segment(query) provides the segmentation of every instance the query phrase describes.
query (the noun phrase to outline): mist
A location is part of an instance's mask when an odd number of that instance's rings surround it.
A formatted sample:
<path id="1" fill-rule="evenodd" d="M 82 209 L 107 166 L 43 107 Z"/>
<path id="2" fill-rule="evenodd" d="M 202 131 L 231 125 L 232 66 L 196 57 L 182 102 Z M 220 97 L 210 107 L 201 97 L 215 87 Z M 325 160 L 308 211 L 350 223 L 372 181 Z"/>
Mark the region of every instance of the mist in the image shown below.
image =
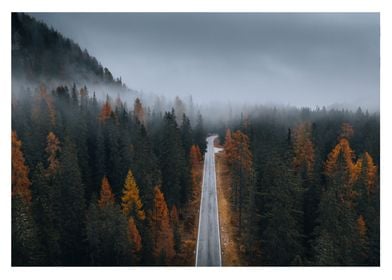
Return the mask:
<path id="1" fill-rule="evenodd" d="M 183 13 L 179 14 L 167 13 L 118 13 L 114 14 L 90 13 L 34 13 L 30 14 L 78 43 L 96 57 L 131 88 L 136 90 L 171 97 L 192 95 L 196 103 L 209 104 L 218 101 L 222 102 L 272 104 L 314 107 L 318 106 L 361 107 L 377 112 L 379 105 L 379 13 L 355 13 L 345 14 L 319 13 L 305 14 L 269 13 L 247 14 Z"/>

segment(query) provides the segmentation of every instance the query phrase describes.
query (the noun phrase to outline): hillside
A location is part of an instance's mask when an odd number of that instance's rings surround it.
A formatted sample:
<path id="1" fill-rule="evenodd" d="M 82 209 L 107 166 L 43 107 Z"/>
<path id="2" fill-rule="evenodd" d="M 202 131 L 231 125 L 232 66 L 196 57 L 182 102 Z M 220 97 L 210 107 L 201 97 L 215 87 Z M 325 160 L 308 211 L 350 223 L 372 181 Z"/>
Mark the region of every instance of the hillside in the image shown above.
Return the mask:
<path id="1" fill-rule="evenodd" d="M 78 44 L 67 38 L 52 28 L 28 15 L 21 13 L 12 13 L 12 74 L 13 80 L 18 79 L 22 79 L 31 82 L 51 81 L 81 84 L 102 85 L 113 86 L 117 88 L 125 88 L 125 84 L 122 83 L 121 78 L 114 78 L 110 70 L 99 63 L 96 58 L 90 55 L 87 50 L 82 50 Z"/>

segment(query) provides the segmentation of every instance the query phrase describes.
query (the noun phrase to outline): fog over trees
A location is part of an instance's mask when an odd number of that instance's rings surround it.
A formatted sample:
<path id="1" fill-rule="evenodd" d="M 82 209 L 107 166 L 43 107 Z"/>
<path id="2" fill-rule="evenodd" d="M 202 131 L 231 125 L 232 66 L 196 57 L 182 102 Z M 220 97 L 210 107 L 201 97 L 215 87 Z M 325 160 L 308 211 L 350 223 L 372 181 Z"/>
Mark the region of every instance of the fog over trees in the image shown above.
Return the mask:
<path id="1" fill-rule="evenodd" d="M 239 102 L 228 99 L 217 103 L 199 102 L 190 94 L 167 96 L 135 90 L 119 78 L 75 42 L 28 14 L 12 13 L 12 265 L 77 266 L 194 265 L 204 156 L 207 135 L 216 134 L 220 137 L 215 145 L 225 148 L 220 153 L 227 172 L 231 226 L 235 233 L 235 242 L 239 250 L 241 265 L 263 266 L 318 265 L 380 265 L 380 117 L 377 109 L 354 106 L 343 108 L 326 104 L 296 107 L 283 104 L 271 105 L 249 101 Z"/>

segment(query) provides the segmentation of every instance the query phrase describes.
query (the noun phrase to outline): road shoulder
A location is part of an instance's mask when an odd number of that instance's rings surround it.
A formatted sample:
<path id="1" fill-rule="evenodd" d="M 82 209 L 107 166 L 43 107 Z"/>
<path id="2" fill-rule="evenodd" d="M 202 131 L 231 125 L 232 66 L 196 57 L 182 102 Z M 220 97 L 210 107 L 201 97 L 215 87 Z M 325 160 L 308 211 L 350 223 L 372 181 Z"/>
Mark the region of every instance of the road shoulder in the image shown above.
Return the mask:
<path id="1" fill-rule="evenodd" d="M 230 199 L 230 191 L 228 186 L 230 186 L 230 178 L 228 169 L 225 161 L 224 152 L 215 153 L 217 187 L 218 203 L 220 227 L 220 232 L 222 255 L 222 266 L 237 266 L 241 265 L 239 254 L 238 241 L 237 243 L 235 239 L 234 228 L 231 221 L 232 214 L 231 211 L 229 197 Z M 218 144 L 214 146 L 221 148 Z"/>

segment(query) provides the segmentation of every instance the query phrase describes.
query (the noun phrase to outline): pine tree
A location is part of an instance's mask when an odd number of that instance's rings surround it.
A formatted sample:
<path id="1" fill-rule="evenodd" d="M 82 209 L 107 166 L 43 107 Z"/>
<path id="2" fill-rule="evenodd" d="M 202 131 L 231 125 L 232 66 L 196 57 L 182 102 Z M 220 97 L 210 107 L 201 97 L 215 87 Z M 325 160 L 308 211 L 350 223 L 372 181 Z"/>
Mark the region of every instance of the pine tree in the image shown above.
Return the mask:
<path id="1" fill-rule="evenodd" d="M 320 234 L 316 244 L 317 251 L 316 260 L 324 259 L 322 247 L 323 241 L 322 232 L 328 233 L 330 239 L 329 246 L 333 246 L 334 258 L 331 265 L 351 265 L 355 263 L 356 255 L 356 251 L 358 244 L 358 232 L 356 229 L 355 212 L 353 206 L 354 193 L 353 189 L 353 185 L 358 177 L 358 164 L 352 162 L 355 156 L 349 145 L 347 138 L 341 138 L 339 142 L 330 153 L 325 164 L 325 174 L 327 178 L 326 188 L 322 194 L 320 203 L 319 216 L 320 225 L 317 230 Z"/>
<path id="2" fill-rule="evenodd" d="M 15 266 L 38 265 L 42 264 L 42 258 L 39 246 L 39 241 L 37 235 L 37 227 L 34 221 L 32 214 L 31 204 L 18 194 L 13 194 L 12 197 L 12 265 Z"/>
<path id="3" fill-rule="evenodd" d="M 61 206 L 57 214 L 60 221 L 60 243 L 62 254 L 62 261 L 64 265 L 72 265 L 81 264 L 85 255 L 84 251 L 85 247 L 84 227 L 85 223 L 85 212 L 84 187 L 81 180 L 81 176 L 77 158 L 76 149 L 72 141 L 67 137 L 66 137 L 60 159 L 59 174 L 56 178 L 54 184 L 58 185 L 60 189 Z"/>
<path id="4" fill-rule="evenodd" d="M 158 263 L 162 264 L 169 263 L 174 256 L 175 255 L 173 231 L 170 225 L 170 218 L 168 208 L 163 194 L 157 186 L 154 190 L 155 199 L 152 214 L 153 231 L 154 239 L 154 248 L 153 253 Z"/>
<path id="5" fill-rule="evenodd" d="M 302 193 L 299 184 L 298 176 L 296 176 L 291 167 L 291 162 L 285 161 L 276 154 L 270 154 L 268 166 L 264 171 L 269 177 L 265 176 L 259 183 L 262 188 L 262 194 L 264 198 L 264 206 L 261 223 L 263 224 L 262 228 L 261 245 L 264 263 L 271 265 L 290 265 L 297 259 L 303 256 L 302 239 L 302 228 L 300 223 L 302 214 L 301 209 L 298 209 L 297 202 Z"/>
<path id="6" fill-rule="evenodd" d="M 189 118 L 184 114 L 180 117 L 182 118 L 182 122 L 180 127 L 181 135 L 181 139 L 183 148 L 185 152 L 185 156 L 188 161 L 189 157 L 189 153 L 193 142 L 193 133 Z"/>
<path id="7" fill-rule="evenodd" d="M 61 253 L 59 241 L 60 237 L 59 229 L 60 227 L 60 223 L 57 210 L 61 208 L 61 200 L 60 202 L 61 194 L 58 185 L 53 183 L 56 175 L 57 177 L 57 170 L 52 169 L 52 170 L 45 169 L 42 163 L 39 163 L 33 172 L 32 181 L 32 203 L 34 218 L 37 224 L 38 230 L 38 235 L 46 257 L 44 264 L 55 265 L 61 264 Z"/>
<path id="8" fill-rule="evenodd" d="M 122 200 L 122 206 L 123 212 L 126 217 L 132 216 L 136 216 L 139 220 L 144 220 L 145 218 L 145 213 L 143 209 L 143 205 L 139 196 L 139 190 L 134 178 L 131 170 L 129 170 L 124 184 Z"/>
<path id="9" fill-rule="evenodd" d="M 130 265 L 132 262 L 131 246 L 130 246 L 127 220 L 117 204 L 106 204 L 102 207 L 99 207 L 94 197 L 87 212 L 87 217 L 86 232 L 89 251 L 89 263 L 92 265 L 103 266 L 126 265 Z"/>
<path id="10" fill-rule="evenodd" d="M 198 113 L 196 125 L 194 129 L 194 143 L 198 145 L 203 154 L 206 150 L 207 145 L 206 140 L 206 132 L 204 127 L 204 123 L 202 115 L 201 115 L 199 111 Z"/>
<path id="11" fill-rule="evenodd" d="M 249 144 L 249 138 L 245 134 L 238 130 L 232 134 L 232 146 L 229 151 L 230 155 L 233 160 L 230 167 L 232 182 L 232 195 L 233 205 L 235 210 L 238 214 L 238 229 L 241 234 L 242 230 L 242 226 L 243 222 L 246 218 L 243 212 L 247 208 L 245 204 L 249 204 L 250 200 L 254 198 L 250 196 L 250 192 L 252 187 L 254 173 L 253 172 L 253 160 Z"/>
<path id="12" fill-rule="evenodd" d="M 154 187 L 161 182 L 161 172 L 158 159 L 153 149 L 155 143 L 153 143 L 144 126 L 136 123 L 133 129 L 134 134 L 131 140 L 131 150 L 132 149 L 130 161 L 125 174 L 128 172 L 128 168 L 131 168 L 132 172 L 135 176 L 135 180 L 138 184 L 141 198 L 145 209 L 151 209 L 153 204 L 154 196 Z"/>
<path id="13" fill-rule="evenodd" d="M 176 252 L 179 252 L 181 248 L 181 237 L 179 224 L 179 220 L 177 208 L 174 204 L 173 206 L 170 213 L 170 217 L 171 223 L 173 230 L 174 243 L 174 247 Z"/>
<path id="14" fill-rule="evenodd" d="M 186 160 L 184 150 L 181 141 L 180 131 L 177 125 L 174 112 L 166 112 L 164 118 L 159 138 L 160 138 L 159 144 L 159 158 L 162 177 L 162 190 L 167 198 L 167 202 L 170 207 L 174 204 L 179 205 L 185 205 L 189 198 L 191 186 L 190 170 Z"/>

